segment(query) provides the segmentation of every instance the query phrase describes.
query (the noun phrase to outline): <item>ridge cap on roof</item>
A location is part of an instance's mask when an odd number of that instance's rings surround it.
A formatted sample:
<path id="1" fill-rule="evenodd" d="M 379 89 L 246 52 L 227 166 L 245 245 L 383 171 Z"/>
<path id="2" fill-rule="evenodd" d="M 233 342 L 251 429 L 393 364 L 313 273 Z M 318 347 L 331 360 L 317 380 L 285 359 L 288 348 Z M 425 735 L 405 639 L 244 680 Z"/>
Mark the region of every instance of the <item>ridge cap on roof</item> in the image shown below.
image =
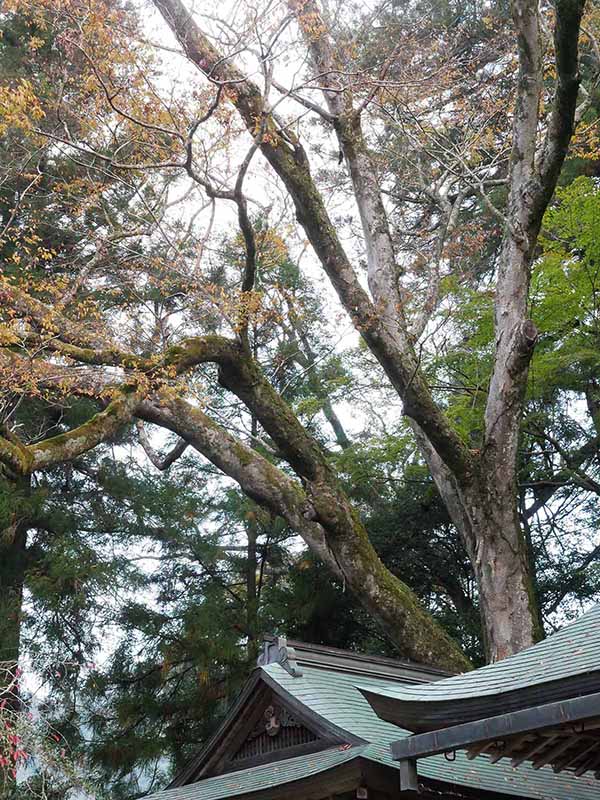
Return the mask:
<path id="1" fill-rule="evenodd" d="M 258 666 L 266 666 L 272 663 L 279 663 L 293 675 L 300 677 L 303 665 L 315 668 L 360 675 L 372 675 L 387 680 L 406 682 L 427 683 L 431 681 L 451 677 L 453 673 L 432 666 L 385 656 L 373 655 L 321 644 L 309 643 L 298 640 L 270 635 L 264 635 L 265 649 L 258 662 Z"/>

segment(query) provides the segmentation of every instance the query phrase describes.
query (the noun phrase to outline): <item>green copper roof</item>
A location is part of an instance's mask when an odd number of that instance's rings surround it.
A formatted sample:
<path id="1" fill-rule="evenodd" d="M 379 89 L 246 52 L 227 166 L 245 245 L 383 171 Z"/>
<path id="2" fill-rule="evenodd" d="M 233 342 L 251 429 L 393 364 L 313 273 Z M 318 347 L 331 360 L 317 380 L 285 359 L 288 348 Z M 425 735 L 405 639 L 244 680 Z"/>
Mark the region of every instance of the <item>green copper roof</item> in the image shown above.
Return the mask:
<path id="1" fill-rule="evenodd" d="M 387 697 L 414 702 L 430 703 L 499 694 L 540 685 L 600 671 L 600 604 L 577 620 L 541 642 L 517 654 L 495 663 L 470 672 L 426 684 L 414 685 L 396 685 L 383 688 L 376 694 Z"/>
<path id="2" fill-rule="evenodd" d="M 378 718 L 357 686 L 390 690 L 399 684 L 390 682 L 386 686 L 376 679 L 341 674 L 332 671 L 303 667 L 303 677 L 293 677 L 276 663 L 262 668 L 280 687 L 323 718 L 370 743 L 366 749 L 356 754 L 398 770 L 399 763 L 392 761 L 390 746 L 392 742 L 410 733 Z M 418 774 L 423 777 L 502 794 L 511 794 L 538 800 L 598 800 L 600 784 L 591 777 L 576 778 L 565 773 L 555 775 L 550 767 L 536 770 L 525 764 L 515 770 L 509 764 L 501 763 L 492 764 L 485 755 L 469 761 L 463 753 L 457 752 L 455 760 L 451 762 L 441 755 L 422 759 L 418 763 Z"/>
<path id="3" fill-rule="evenodd" d="M 311 755 L 307 755 L 263 765 L 202 780 L 192 784 L 167 790 L 151 795 L 147 800 L 220 800 L 266 789 L 303 779 L 334 768 L 355 759 L 365 751 L 366 745 L 345 750 L 333 748 Z"/>

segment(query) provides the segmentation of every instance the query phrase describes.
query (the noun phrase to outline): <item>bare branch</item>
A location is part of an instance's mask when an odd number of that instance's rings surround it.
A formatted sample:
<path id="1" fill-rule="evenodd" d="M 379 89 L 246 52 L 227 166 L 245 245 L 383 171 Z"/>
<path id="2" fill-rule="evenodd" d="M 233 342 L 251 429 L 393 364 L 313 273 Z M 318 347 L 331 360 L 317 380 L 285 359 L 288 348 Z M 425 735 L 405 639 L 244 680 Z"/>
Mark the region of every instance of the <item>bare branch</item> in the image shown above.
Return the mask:
<path id="1" fill-rule="evenodd" d="M 142 421 L 138 420 L 136 424 L 139 440 L 141 445 L 152 464 L 160 471 L 167 471 L 173 463 L 175 463 L 185 451 L 189 444 L 181 438 L 169 452 L 162 456 L 153 448 L 151 444 Z"/>

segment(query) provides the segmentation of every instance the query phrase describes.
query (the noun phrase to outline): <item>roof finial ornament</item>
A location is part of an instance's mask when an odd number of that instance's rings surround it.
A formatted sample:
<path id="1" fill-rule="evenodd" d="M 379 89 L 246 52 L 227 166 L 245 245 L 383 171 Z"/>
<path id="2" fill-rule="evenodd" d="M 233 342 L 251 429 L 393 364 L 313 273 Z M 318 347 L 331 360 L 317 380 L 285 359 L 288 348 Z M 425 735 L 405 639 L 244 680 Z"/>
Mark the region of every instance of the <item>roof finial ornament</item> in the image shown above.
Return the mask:
<path id="1" fill-rule="evenodd" d="M 262 653 L 258 656 L 257 663 L 258 666 L 265 666 L 272 663 L 277 663 L 291 675 L 294 677 L 302 677 L 302 670 L 297 664 L 295 651 L 293 647 L 288 645 L 286 637 L 276 637 L 273 639 L 264 641 Z"/>

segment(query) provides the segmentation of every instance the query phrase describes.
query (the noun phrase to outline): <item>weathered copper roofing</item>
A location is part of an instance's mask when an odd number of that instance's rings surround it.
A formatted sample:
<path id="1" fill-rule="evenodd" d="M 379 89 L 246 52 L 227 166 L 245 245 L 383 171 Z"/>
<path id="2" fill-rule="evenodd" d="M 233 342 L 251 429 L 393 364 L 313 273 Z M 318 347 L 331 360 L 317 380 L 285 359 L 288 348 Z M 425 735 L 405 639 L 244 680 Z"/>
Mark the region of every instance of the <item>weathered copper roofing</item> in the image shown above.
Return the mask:
<path id="1" fill-rule="evenodd" d="M 381 718 L 417 732 L 429 731 L 563 700 L 600 691 L 600 604 L 571 624 L 536 645 L 506 659 L 471 672 L 443 679 L 424 686 L 392 686 L 373 689 L 365 686 L 364 691 L 372 707 Z"/>
<path id="2" fill-rule="evenodd" d="M 324 648 L 322 663 L 313 658 L 315 649 L 309 646 L 310 653 L 302 652 L 302 645 L 294 642 L 294 670 L 288 670 L 285 663 L 268 663 L 256 670 L 249 684 L 255 692 L 260 684 L 267 686 L 280 698 L 338 737 L 345 732 L 345 740 L 352 744 L 329 747 L 319 753 L 279 761 L 196 781 L 192 778 L 181 785 L 152 796 L 151 800 L 221 800 L 235 796 L 249 800 L 266 796 L 277 787 L 303 786 L 319 775 L 333 777 L 355 765 L 367 763 L 388 770 L 391 775 L 398 775 L 399 764 L 392 759 L 391 743 L 409 732 L 377 717 L 364 696 L 364 692 L 391 691 L 400 688 L 400 682 L 432 679 L 434 675 L 416 665 L 385 663 L 378 665 L 388 673 L 385 678 L 379 675 L 373 659 Z M 598 800 L 597 782 L 590 778 L 576 779 L 568 775 L 555 775 L 549 767 L 536 771 L 527 766 L 516 772 L 507 764 L 492 765 L 488 757 L 480 756 L 471 761 L 461 752 L 451 763 L 440 754 L 418 762 L 419 781 L 460 797 L 462 792 L 470 792 L 482 799 L 497 795 L 535 800 Z M 410 676 L 398 674 L 397 670 L 409 672 Z"/>
<path id="3" fill-rule="evenodd" d="M 275 786 L 285 786 L 337 768 L 359 757 L 366 748 L 362 746 L 344 750 L 338 748 L 325 750 L 308 756 L 302 756 L 278 762 L 266 764 L 206 779 L 190 784 L 171 789 L 149 796 L 148 800 L 223 800 L 227 798 L 245 796 L 259 791 L 263 792 Z"/>

